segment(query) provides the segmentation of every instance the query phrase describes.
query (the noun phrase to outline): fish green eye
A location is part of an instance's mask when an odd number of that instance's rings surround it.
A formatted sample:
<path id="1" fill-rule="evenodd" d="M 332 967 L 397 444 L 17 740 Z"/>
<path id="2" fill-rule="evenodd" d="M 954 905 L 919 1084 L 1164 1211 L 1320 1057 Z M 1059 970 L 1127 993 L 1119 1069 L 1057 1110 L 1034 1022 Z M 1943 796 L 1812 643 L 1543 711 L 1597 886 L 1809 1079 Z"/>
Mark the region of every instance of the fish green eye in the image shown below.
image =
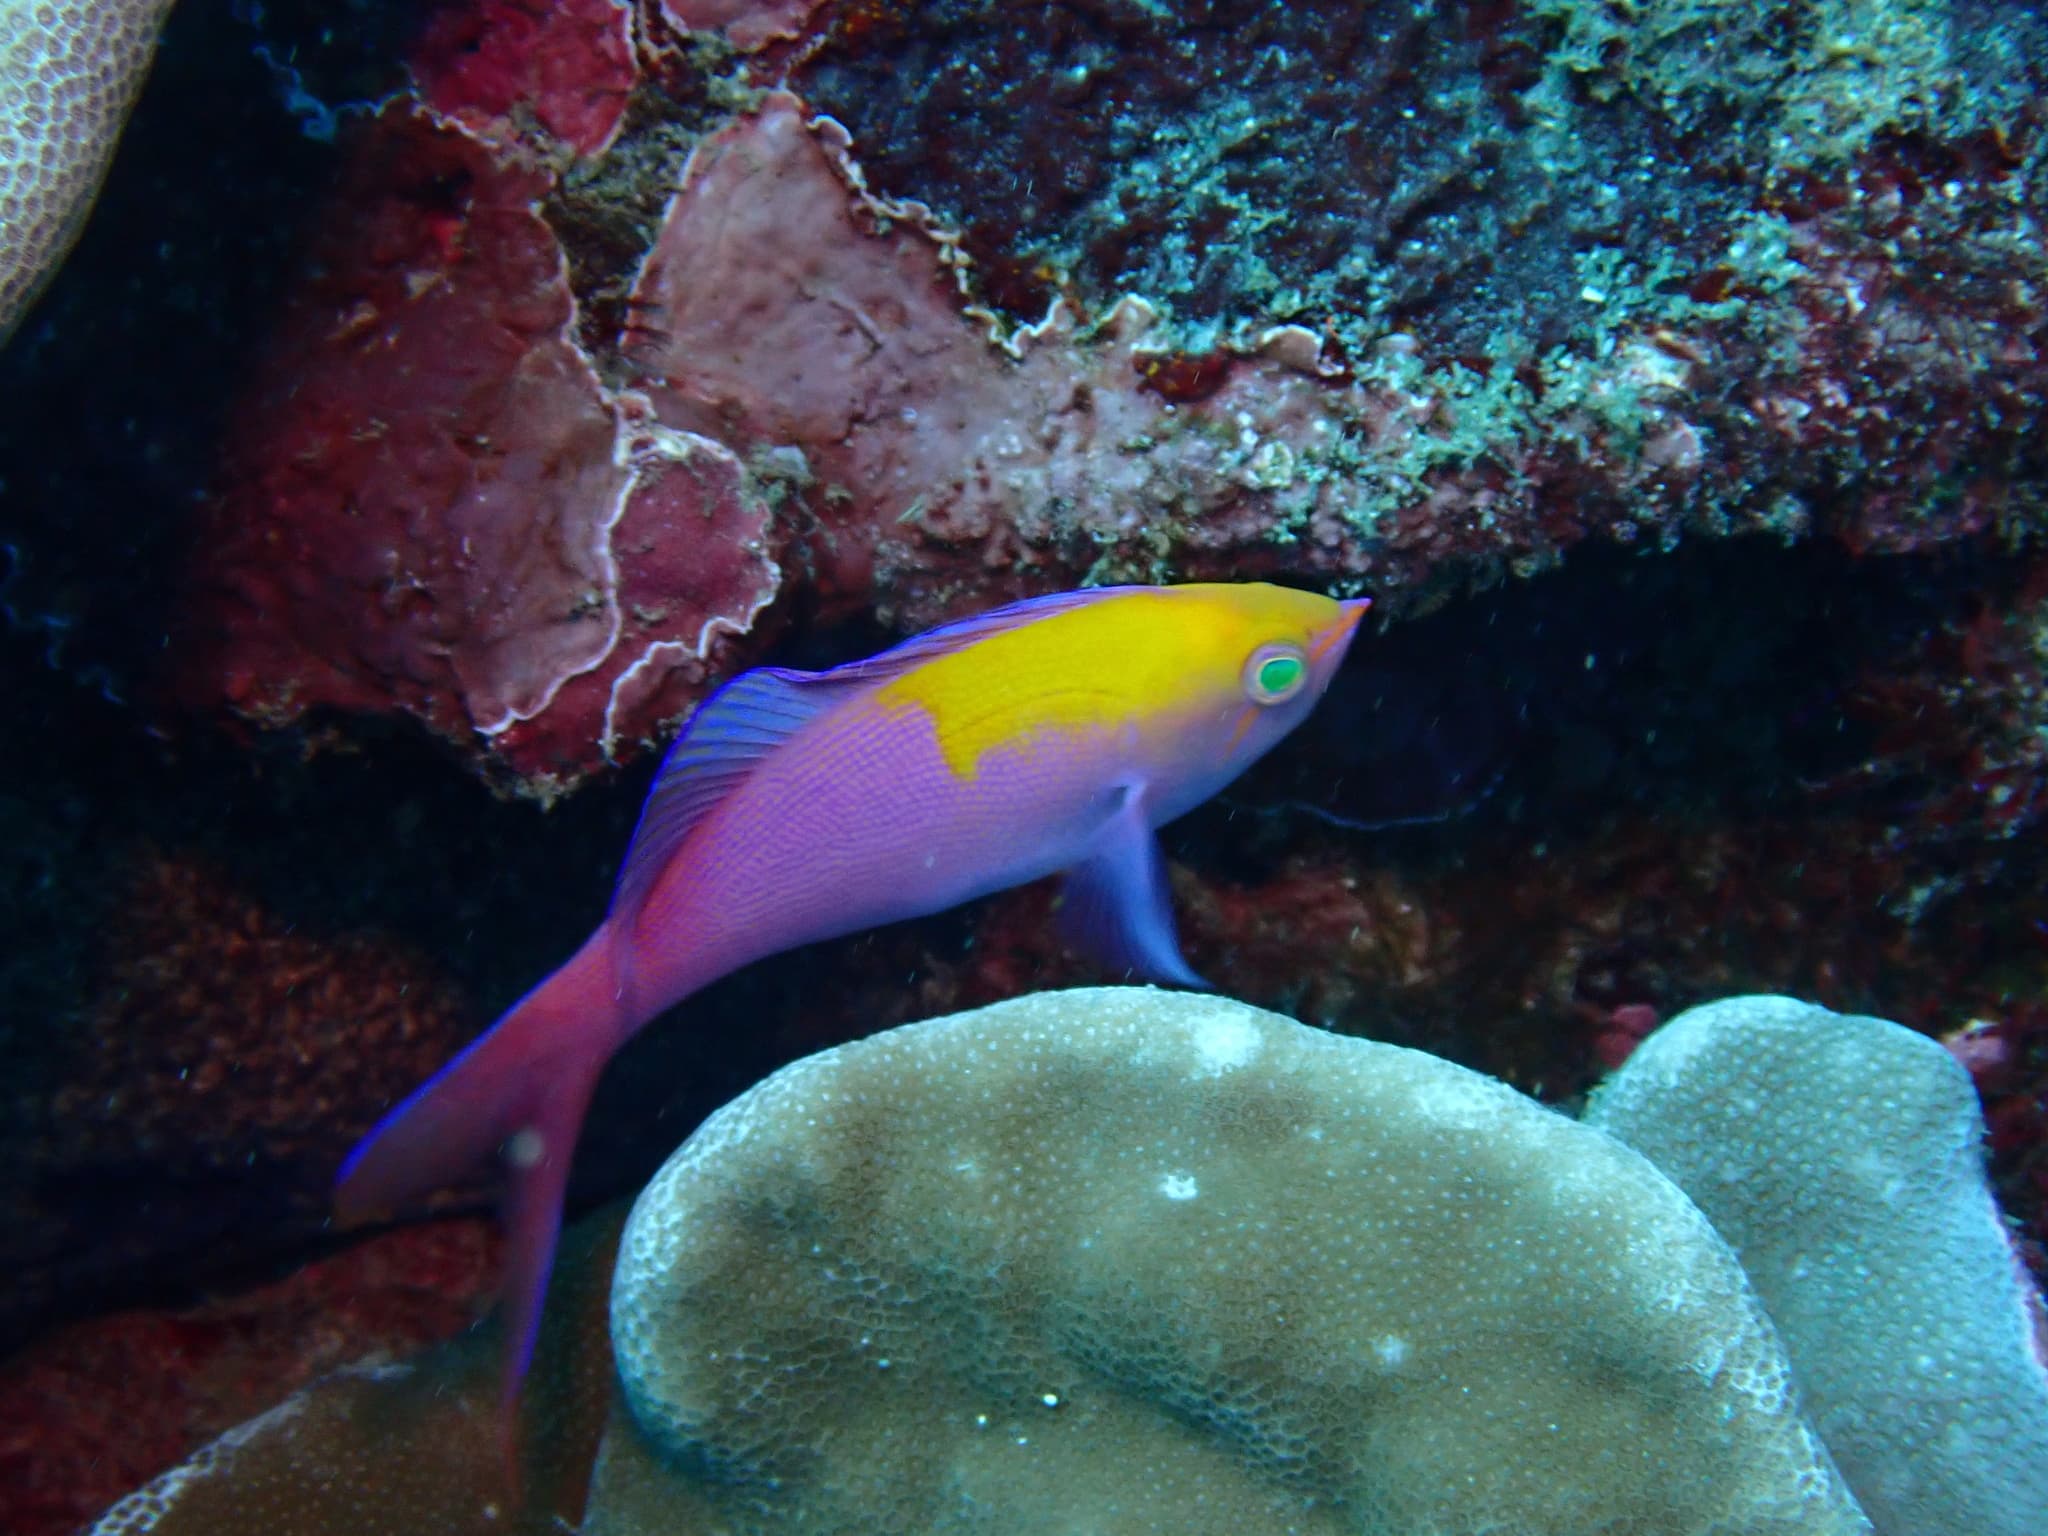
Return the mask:
<path id="1" fill-rule="evenodd" d="M 1308 680 L 1307 655 L 1296 645 L 1274 644 L 1261 647 L 1253 653 L 1244 670 L 1244 685 L 1249 698 L 1261 705 L 1277 705 L 1297 695 Z"/>

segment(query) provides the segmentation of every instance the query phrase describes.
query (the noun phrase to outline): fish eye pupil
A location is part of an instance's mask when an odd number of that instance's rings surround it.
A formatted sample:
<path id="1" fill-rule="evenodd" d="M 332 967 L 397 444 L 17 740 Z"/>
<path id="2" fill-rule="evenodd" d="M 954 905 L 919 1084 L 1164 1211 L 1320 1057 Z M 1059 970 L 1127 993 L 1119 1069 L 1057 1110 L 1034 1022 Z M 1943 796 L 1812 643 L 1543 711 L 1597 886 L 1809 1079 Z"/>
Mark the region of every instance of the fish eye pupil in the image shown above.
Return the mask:
<path id="1" fill-rule="evenodd" d="M 1266 660 L 1260 668 L 1260 681 L 1267 691 L 1276 693 L 1285 691 L 1301 673 L 1301 663 L 1292 657 L 1274 657 Z"/>
<path id="2" fill-rule="evenodd" d="M 1305 664 L 1301 658 L 1288 652 L 1266 655 L 1255 663 L 1253 678 L 1255 695 L 1263 702 L 1280 702 L 1296 690 L 1305 675 Z"/>

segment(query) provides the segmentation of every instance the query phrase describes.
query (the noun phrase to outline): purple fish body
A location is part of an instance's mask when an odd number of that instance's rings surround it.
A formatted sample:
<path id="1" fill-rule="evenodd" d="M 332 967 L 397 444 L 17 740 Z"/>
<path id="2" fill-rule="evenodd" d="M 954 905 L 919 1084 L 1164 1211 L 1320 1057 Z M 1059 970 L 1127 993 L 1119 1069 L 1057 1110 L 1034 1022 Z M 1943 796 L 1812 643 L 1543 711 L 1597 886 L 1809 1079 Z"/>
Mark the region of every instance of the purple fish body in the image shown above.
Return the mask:
<path id="1" fill-rule="evenodd" d="M 936 911 L 1085 863 L 1123 792 L 1116 784 L 1147 781 L 1140 753 L 1116 756 L 1106 744 L 1087 740 L 1045 740 L 1006 755 L 967 786 L 955 780 L 922 721 L 868 705 L 823 725 L 810 751 L 770 763 L 702 828 L 700 857 L 665 869 L 636 921 L 634 983 L 656 1010 L 743 964 L 806 943 Z M 1212 795 L 1216 787 L 1202 781 L 1149 805 L 1147 822 L 1155 826 Z M 1105 783 L 1105 762 L 1119 770 Z"/>
<path id="2" fill-rule="evenodd" d="M 744 964 L 811 942 L 926 913 L 1059 871 L 1068 875 L 1063 921 L 1117 973 L 1201 986 L 1178 952 L 1154 829 L 1212 796 L 1307 715 L 1343 656 L 1365 606 L 1259 584 L 1094 590 L 1037 599 L 922 635 L 880 656 L 823 673 L 747 672 L 706 702 L 670 751 L 640 819 L 608 916 L 581 950 L 372 1132 L 344 1166 L 336 1200 L 344 1216 L 384 1209 L 473 1171 L 502 1145 L 510 1170 L 507 1394 L 515 1391 L 532 1349 L 576 1133 L 600 1069 L 622 1042 L 666 1008 Z"/>

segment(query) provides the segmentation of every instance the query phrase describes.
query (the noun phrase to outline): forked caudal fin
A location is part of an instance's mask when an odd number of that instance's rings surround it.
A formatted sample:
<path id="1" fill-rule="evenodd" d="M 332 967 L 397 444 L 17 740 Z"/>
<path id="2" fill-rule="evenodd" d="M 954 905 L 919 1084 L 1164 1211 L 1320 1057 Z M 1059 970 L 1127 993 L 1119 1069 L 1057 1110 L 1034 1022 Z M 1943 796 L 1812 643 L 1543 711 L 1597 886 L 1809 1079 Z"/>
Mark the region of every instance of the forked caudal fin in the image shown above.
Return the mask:
<path id="1" fill-rule="evenodd" d="M 577 955 L 528 994 L 443 1070 L 387 1115 L 344 1162 L 335 1191 L 336 1217 L 344 1224 L 394 1210 L 406 1201 L 481 1171 L 501 1146 L 505 1151 L 507 1249 L 502 1294 L 506 1344 L 504 1390 L 508 1415 L 530 1362 L 558 1235 L 570 1162 L 591 1091 L 621 1034 L 608 930 L 601 928 Z"/>

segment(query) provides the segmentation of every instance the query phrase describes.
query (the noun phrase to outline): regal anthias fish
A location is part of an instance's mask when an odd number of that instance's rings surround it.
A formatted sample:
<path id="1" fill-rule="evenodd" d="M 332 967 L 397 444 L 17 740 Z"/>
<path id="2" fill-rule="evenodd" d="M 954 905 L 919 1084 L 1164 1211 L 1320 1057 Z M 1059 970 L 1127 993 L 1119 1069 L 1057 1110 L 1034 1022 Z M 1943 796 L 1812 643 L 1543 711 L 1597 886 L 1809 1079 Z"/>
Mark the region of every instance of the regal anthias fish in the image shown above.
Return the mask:
<path id="1" fill-rule="evenodd" d="M 818 673 L 765 668 L 740 675 L 703 704 L 669 752 L 643 810 L 605 919 L 581 949 L 372 1131 L 342 1167 L 336 1201 L 343 1220 L 376 1213 L 475 1172 L 502 1148 L 509 1179 L 506 1304 L 508 1395 L 515 1392 L 531 1357 L 580 1124 L 603 1065 L 626 1040 L 662 1011 L 740 966 L 799 945 L 942 909 L 1061 870 L 1068 876 L 1062 913 L 1071 933 L 1120 975 L 1198 987 L 1177 943 L 1154 829 L 1212 797 L 1305 718 L 1327 686 L 1368 603 L 1249 583 L 1093 589 L 1033 599 L 923 634 L 875 657 Z"/>

